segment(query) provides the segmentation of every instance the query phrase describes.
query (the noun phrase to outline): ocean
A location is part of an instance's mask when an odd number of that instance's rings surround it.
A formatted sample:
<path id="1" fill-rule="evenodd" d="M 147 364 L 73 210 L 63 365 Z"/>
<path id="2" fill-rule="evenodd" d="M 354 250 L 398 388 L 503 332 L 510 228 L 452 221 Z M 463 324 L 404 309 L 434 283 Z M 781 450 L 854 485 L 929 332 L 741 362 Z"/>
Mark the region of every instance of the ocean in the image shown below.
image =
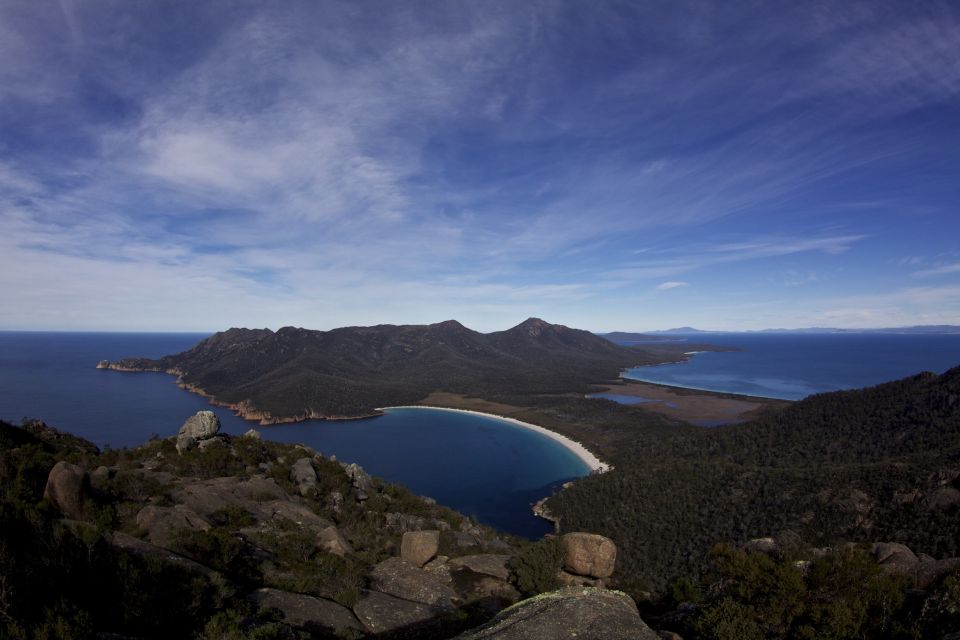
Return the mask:
<path id="1" fill-rule="evenodd" d="M 0 332 L 0 418 L 16 424 L 24 418 L 39 418 L 54 427 L 79 435 L 103 447 L 133 447 L 155 436 L 174 436 L 184 420 L 198 410 L 215 410 L 226 433 L 240 434 L 254 426 L 269 440 L 304 444 L 344 462 L 356 462 L 373 475 L 398 483 L 498 529 L 535 539 L 552 530 L 551 524 L 532 515 L 531 504 L 554 491 L 561 483 L 590 473 L 588 467 L 566 448 L 541 434 L 481 416 L 426 409 L 391 409 L 382 417 L 347 421 L 315 421 L 262 427 L 238 417 L 223 408 L 211 407 L 205 399 L 176 387 L 173 377 L 162 373 L 128 373 L 95 369 L 96 362 L 131 356 L 156 357 L 181 352 L 207 337 L 203 334 L 84 333 Z"/>
<path id="2" fill-rule="evenodd" d="M 687 362 L 631 368 L 623 374 L 626 378 L 667 385 L 790 400 L 798 400 L 815 393 L 866 387 L 928 371 L 941 373 L 960 364 L 960 334 L 925 335 L 885 333 L 717 333 L 670 336 L 690 343 L 704 343 L 733 348 L 738 351 L 697 353 Z"/>

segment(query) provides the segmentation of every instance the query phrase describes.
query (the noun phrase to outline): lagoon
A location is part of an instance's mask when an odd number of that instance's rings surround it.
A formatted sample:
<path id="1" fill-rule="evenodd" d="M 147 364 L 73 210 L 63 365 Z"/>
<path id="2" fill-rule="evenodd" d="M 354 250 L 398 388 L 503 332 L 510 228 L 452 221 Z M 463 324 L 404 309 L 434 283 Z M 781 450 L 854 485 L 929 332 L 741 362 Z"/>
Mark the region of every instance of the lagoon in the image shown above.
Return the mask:
<path id="1" fill-rule="evenodd" d="M 693 343 L 704 343 L 737 349 L 724 352 L 696 352 L 687 362 L 631 368 L 622 374 L 626 378 L 665 385 L 789 400 L 798 400 L 815 393 L 867 387 L 927 371 L 941 373 L 960 364 L 960 334 L 835 333 L 700 333 L 673 337 Z"/>

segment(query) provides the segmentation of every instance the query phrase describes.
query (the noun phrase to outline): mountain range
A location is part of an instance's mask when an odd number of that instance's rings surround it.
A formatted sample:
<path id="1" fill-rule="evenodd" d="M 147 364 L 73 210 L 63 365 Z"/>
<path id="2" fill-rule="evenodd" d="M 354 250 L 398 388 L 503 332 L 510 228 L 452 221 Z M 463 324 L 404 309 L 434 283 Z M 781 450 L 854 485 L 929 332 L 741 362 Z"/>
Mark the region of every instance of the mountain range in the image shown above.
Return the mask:
<path id="1" fill-rule="evenodd" d="M 98 366 L 125 371 L 164 371 L 178 376 L 181 387 L 203 394 L 249 418 L 266 423 L 294 421 L 310 418 L 343 418 L 373 415 L 379 407 L 414 403 L 439 390 L 490 398 L 524 395 L 589 391 L 590 384 L 614 380 L 627 367 L 682 358 L 689 346 L 647 345 L 641 348 L 618 345 L 588 332 L 531 318 L 508 330 L 484 334 L 471 330 L 454 320 L 428 325 L 380 325 L 369 327 L 347 327 L 324 331 L 287 327 L 278 330 L 233 328 L 213 335 L 186 352 L 157 359 L 127 358 Z"/>

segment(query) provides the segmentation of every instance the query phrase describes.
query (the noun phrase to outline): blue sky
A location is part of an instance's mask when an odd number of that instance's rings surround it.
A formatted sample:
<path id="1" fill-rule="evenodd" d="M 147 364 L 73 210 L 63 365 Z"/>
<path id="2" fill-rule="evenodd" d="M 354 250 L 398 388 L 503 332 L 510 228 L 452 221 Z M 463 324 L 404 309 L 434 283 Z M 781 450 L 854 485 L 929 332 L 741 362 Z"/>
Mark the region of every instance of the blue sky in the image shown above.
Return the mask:
<path id="1" fill-rule="evenodd" d="M 507 328 L 530 316 L 593 330 L 643 330 L 685 325 L 714 329 L 823 326 L 872 327 L 960 322 L 960 8 L 949 2 L 380 2 L 157 2 L 51 0 L 0 5 L 0 329 L 215 330 L 233 326 L 304 327 L 435 322 L 453 318 L 481 331 Z"/>

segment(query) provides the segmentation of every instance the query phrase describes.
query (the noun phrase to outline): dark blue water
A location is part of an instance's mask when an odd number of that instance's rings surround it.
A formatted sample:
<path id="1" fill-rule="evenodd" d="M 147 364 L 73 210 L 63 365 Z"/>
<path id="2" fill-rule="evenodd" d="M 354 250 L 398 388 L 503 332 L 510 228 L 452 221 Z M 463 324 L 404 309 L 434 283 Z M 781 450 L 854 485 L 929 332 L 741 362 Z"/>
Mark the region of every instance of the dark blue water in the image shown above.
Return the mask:
<path id="1" fill-rule="evenodd" d="M 698 353 L 685 363 L 638 367 L 626 371 L 624 377 L 648 382 L 714 391 L 795 400 L 820 392 L 867 387 L 927 371 L 940 373 L 960 364 L 960 335 L 922 335 L 867 333 L 819 334 L 732 334 L 689 335 L 691 341 L 737 348 L 741 351 Z"/>
<path id="2" fill-rule="evenodd" d="M 535 432 L 482 416 L 425 409 L 390 409 L 385 417 L 339 422 L 318 421 L 262 427 L 237 417 L 227 410 L 209 406 L 203 398 L 177 388 L 173 377 L 162 373 L 127 373 L 95 369 L 96 362 L 131 356 L 157 357 L 183 351 L 207 336 L 198 334 L 18 333 L 0 332 L 0 418 L 17 423 L 24 417 L 39 418 L 53 426 L 87 438 L 101 446 L 124 447 L 140 445 L 152 435 L 172 436 L 187 417 L 202 409 L 214 409 L 227 433 L 240 434 L 254 426 L 270 440 L 304 444 L 346 462 L 356 462 L 374 475 L 398 483 L 499 529 L 534 538 L 551 530 L 551 526 L 531 514 L 530 505 L 564 481 L 588 473 L 588 468 L 566 448 Z"/>

